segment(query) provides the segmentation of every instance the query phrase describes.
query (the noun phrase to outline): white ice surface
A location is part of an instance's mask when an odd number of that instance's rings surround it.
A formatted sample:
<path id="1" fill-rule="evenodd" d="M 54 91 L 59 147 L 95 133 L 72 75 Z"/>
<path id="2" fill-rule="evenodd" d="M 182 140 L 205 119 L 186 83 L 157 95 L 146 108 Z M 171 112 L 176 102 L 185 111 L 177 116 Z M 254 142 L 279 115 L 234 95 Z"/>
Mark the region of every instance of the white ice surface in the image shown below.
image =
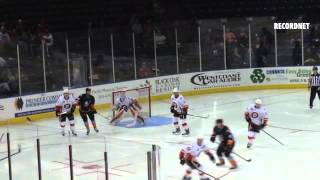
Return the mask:
<path id="1" fill-rule="evenodd" d="M 118 127 L 112 127 L 102 118 L 96 115 L 100 133 L 91 132 L 90 136 L 86 136 L 82 121 L 77 115 L 77 129 L 79 136 L 70 138 L 73 148 L 74 176 L 76 180 L 104 180 L 104 167 L 103 154 L 105 147 L 104 140 L 105 136 L 109 162 L 109 175 L 111 180 L 147 180 L 147 170 L 146 154 L 151 148 L 151 144 L 156 144 L 160 146 L 160 171 L 162 180 L 181 179 L 184 173 L 185 168 L 179 164 L 178 155 L 179 151 L 183 145 L 192 142 L 199 133 L 207 137 L 206 141 L 210 147 L 216 148 L 216 144 L 209 143 L 209 137 L 216 118 L 223 118 L 234 134 L 237 141 L 234 151 L 246 158 L 251 158 L 252 162 L 246 162 L 234 156 L 238 163 L 239 169 L 229 172 L 230 163 L 226 163 L 226 167 L 215 167 L 204 154 L 200 158 L 208 173 L 218 177 L 227 173 L 222 180 L 299 180 L 303 179 L 314 180 L 320 179 L 319 163 L 320 159 L 320 132 L 311 132 L 287 130 L 268 127 L 265 130 L 284 143 L 284 147 L 263 133 L 259 134 L 253 148 L 249 150 L 246 148 L 247 138 L 247 125 L 243 117 L 243 109 L 256 98 L 261 98 L 269 113 L 271 125 L 300 129 L 320 130 L 320 109 L 319 102 L 316 98 L 314 109 L 308 110 L 308 101 L 309 95 L 306 90 L 263 90 L 256 91 L 225 93 L 186 97 L 190 107 L 190 113 L 197 115 L 211 115 L 208 119 L 189 117 L 188 122 L 192 132 L 190 137 L 175 136 L 170 133 L 173 129 L 171 125 L 146 128 L 131 129 Z M 12 157 L 13 180 L 37 180 L 37 172 L 36 138 L 37 136 L 36 125 L 38 126 L 41 143 L 42 173 L 44 180 L 69 180 L 68 157 L 68 151 L 69 137 L 61 137 L 57 119 L 49 119 L 31 124 L 9 126 L 11 141 L 12 153 L 16 152 L 19 143 L 22 147 L 22 152 Z M 170 117 L 168 100 L 161 100 L 152 104 L 153 115 L 159 115 Z M 0 159 L 6 156 L 6 137 L 7 127 L 0 127 Z M 8 179 L 8 161 L 0 161 L 0 180 Z M 198 178 L 195 172 L 193 180 Z"/>

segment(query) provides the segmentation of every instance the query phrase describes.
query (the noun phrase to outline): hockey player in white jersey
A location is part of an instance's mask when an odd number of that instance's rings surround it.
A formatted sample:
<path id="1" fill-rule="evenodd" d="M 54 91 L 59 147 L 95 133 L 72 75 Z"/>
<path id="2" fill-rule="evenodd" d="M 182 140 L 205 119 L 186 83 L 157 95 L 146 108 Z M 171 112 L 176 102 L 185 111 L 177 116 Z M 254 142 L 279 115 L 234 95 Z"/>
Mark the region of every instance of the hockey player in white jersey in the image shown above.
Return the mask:
<path id="1" fill-rule="evenodd" d="M 259 99 L 257 99 L 254 104 L 248 106 L 244 114 L 245 118 L 248 123 L 248 141 L 247 148 L 250 148 L 255 140 L 256 134 L 260 132 L 260 130 L 264 129 L 267 124 L 268 120 L 268 114 L 265 108 L 263 107 L 262 106 L 262 101 Z"/>
<path id="2" fill-rule="evenodd" d="M 135 123 L 138 122 L 142 125 L 144 125 L 144 118 L 140 115 L 140 111 L 142 108 L 136 99 L 125 95 L 125 90 L 122 90 L 120 95 L 116 100 L 114 105 L 112 109 L 112 111 L 118 111 L 115 115 L 111 120 L 110 123 L 114 125 L 120 121 L 125 112 L 130 111 L 130 114 L 131 112 L 133 118 L 133 122 L 127 125 L 127 127 L 131 127 L 137 124 Z"/>
<path id="3" fill-rule="evenodd" d="M 179 156 L 181 166 L 186 164 L 188 167 L 185 174 L 183 178 L 183 180 L 191 180 L 192 178 L 192 172 L 193 170 L 197 170 L 199 174 L 200 180 L 209 180 L 209 177 L 206 176 L 204 167 L 200 164 L 199 159 L 198 159 L 202 152 L 204 152 L 209 158 L 213 163 L 215 163 L 215 159 L 213 155 L 210 151 L 208 147 L 204 142 L 204 140 L 203 136 L 201 136 L 197 137 L 197 141 L 189 145 L 188 145 L 181 150 Z"/>
<path id="4" fill-rule="evenodd" d="M 65 136 L 65 132 L 66 120 L 68 118 L 71 131 L 74 136 L 76 136 L 75 128 L 74 113 L 77 103 L 77 102 L 73 96 L 71 95 L 70 94 L 68 89 L 64 89 L 63 91 L 63 95 L 60 96 L 56 104 L 56 116 L 59 117 L 60 124 L 61 130 L 62 135 Z"/>
<path id="5" fill-rule="evenodd" d="M 173 131 L 173 134 L 180 134 L 181 132 L 181 128 L 185 131 L 184 132 L 182 135 L 188 135 L 190 134 L 190 130 L 187 123 L 187 115 L 189 106 L 188 105 L 186 102 L 184 97 L 182 96 L 177 88 L 173 88 L 173 93 L 171 97 L 171 105 L 170 110 L 173 115 L 173 124 L 175 128 L 175 131 Z"/>

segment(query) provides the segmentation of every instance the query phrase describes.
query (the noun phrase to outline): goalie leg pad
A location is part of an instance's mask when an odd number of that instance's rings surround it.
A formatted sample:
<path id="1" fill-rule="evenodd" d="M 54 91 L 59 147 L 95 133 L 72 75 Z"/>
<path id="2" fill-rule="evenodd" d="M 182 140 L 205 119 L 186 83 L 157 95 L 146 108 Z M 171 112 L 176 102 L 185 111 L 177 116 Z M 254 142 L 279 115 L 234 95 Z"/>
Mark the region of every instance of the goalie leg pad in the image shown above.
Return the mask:
<path id="1" fill-rule="evenodd" d="M 110 122 L 110 123 L 114 123 L 118 121 L 120 121 L 120 119 L 124 113 L 124 111 L 125 110 L 121 109 Z"/>

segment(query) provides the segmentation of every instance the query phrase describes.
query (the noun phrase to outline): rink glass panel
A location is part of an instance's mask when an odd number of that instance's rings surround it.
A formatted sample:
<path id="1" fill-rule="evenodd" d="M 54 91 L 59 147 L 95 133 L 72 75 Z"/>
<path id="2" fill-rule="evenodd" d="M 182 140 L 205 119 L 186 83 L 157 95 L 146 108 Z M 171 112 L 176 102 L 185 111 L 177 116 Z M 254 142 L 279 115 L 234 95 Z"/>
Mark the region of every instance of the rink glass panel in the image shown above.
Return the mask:
<path id="1" fill-rule="evenodd" d="M 33 37 L 35 38 L 30 41 L 26 42 L 21 42 L 19 45 L 20 49 L 19 53 L 20 57 L 21 79 L 21 83 L 22 95 L 45 92 L 44 77 L 43 56 L 41 39 L 38 37 Z"/>
<path id="2" fill-rule="evenodd" d="M 155 57 L 154 44 L 153 27 L 151 23 L 151 21 L 144 26 L 143 33 L 135 33 L 135 42 L 137 69 L 137 78 L 140 79 L 144 78 L 155 77 L 156 73 L 155 74 L 156 69 L 155 64 Z"/>
<path id="3" fill-rule="evenodd" d="M 90 79 L 89 58 L 89 54 L 88 35 L 88 31 L 83 31 L 81 32 L 76 32 L 68 33 L 69 49 L 70 65 L 71 87 L 82 87 L 90 85 Z"/>
<path id="4" fill-rule="evenodd" d="M 277 56 L 278 66 L 300 66 L 302 63 L 302 45 L 301 40 L 302 42 L 301 35 L 302 30 L 277 30 Z M 285 20 L 285 22 L 302 22 L 298 18 L 294 18 L 289 20 Z"/>
<path id="5" fill-rule="evenodd" d="M 224 50 L 223 31 L 223 27 L 222 23 L 218 20 L 202 20 L 201 23 L 200 27 L 201 37 L 200 35 L 201 41 L 201 49 L 202 63 L 202 67 L 203 71 L 216 70 L 218 70 L 225 69 L 224 60 Z"/>
<path id="6" fill-rule="evenodd" d="M 156 45 L 157 63 L 159 71 L 158 72 L 158 76 L 169 75 L 176 74 L 177 72 L 177 65 L 176 48 L 176 44 L 175 29 L 174 24 L 170 23 L 168 23 L 162 22 L 164 23 L 159 23 L 155 25 L 155 30 L 157 46 Z"/>
<path id="7" fill-rule="evenodd" d="M 303 37 L 304 43 L 304 65 L 317 65 L 320 63 L 320 59 L 318 55 L 319 53 L 320 41 L 320 37 L 319 33 L 320 29 L 320 24 L 316 23 L 311 23 L 310 25 L 310 29 L 308 30 L 303 30 L 304 34 L 303 32 L 304 38 Z"/>
<path id="8" fill-rule="evenodd" d="M 15 42 L 0 42 L 0 98 L 3 97 L 7 97 L 19 95 L 19 89 L 18 70 L 17 49 L 17 46 Z"/>
<path id="9" fill-rule="evenodd" d="M 196 72 L 200 71 L 199 52 L 198 26 L 199 26 L 197 21 L 195 20 L 191 20 L 189 21 L 180 21 L 176 23 L 178 42 L 177 44 L 178 48 L 179 64 L 180 73 Z"/>
<path id="10" fill-rule="evenodd" d="M 228 19 L 225 25 L 225 33 L 226 59 L 226 63 L 227 69 L 248 68 L 250 67 L 249 52 L 249 36 L 248 21 L 244 18 L 231 18 L 233 19 Z"/>
<path id="11" fill-rule="evenodd" d="M 92 69 L 93 85 L 97 85 L 102 84 L 111 83 L 113 82 L 112 67 L 111 46 L 110 34 L 108 33 L 103 29 L 96 29 L 98 30 L 93 30 L 90 34 L 90 38 L 92 62 Z"/>
<path id="12" fill-rule="evenodd" d="M 66 43 L 66 34 L 64 33 L 55 33 L 54 36 L 54 42 L 52 46 L 45 46 L 44 49 L 44 53 L 46 64 L 46 76 L 47 90 L 50 91 L 58 91 L 62 89 L 62 87 L 66 87 L 69 86 L 68 77 L 68 64 L 67 60 Z"/>
<path id="13" fill-rule="evenodd" d="M 275 66 L 275 43 L 274 45 L 275 37 L 274 33 L 273 20 L 269 17 L 261 17 L 257 18 L 253 18 L 253 20 L 249 22 L 251 26 L 251 45 L 252 51 L 251 55 L 252 59 L 252 67 L 271 67 Z"/>
<path id="14" fill-rule="evenodd" d="M 114 28 L 112 29 L 113 45 L 114 56 L 115 76 L 116 82 L 132 80 L 135 79 L 134 70 L 134 62 L 133 41 L 133 36 L 129 28 Z"/>

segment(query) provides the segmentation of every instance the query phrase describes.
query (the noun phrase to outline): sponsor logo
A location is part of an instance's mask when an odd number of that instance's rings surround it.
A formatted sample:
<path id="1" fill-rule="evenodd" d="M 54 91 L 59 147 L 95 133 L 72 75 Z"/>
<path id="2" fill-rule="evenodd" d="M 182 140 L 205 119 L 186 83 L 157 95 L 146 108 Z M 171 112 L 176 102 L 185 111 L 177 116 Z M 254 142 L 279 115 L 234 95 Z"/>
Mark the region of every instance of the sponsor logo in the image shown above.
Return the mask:
<path id="1" fill-rule="evenodd" d="M 23 108 L 24 102 L 22 98 L 23 97 L 19 97 L 17 98 L 16 98 L 14 102 L 14 107 L 15 105 L 16 110 L 22 110 Z"/>
<path id="2" fill-rule="evenodd" d="M 30 108 L 40 106 L 55 104 L 57 101 L 60 95 L 54 95 L 50 96 L 45 96 L 33 98 L 26 99 L 25 103 L 25 107 L 27 108 Z"/>
<path id="3" fill-rule="evenodd" d="M 15 117 L 19 117 L 31 115 L 43 113 L 51 112 L 55 110 L 55 108 L 45 108 L 47 109 L 43 109 L 31 111 L 16 113 L 15 112 Z"/>
<path id="4" fill-rule="evenodd" d="M 227 83 L 235 82 L 239 82 L 241 79 L 240 72 L 222 72 L 224 73 L 220 74 L 209 75 L 205 73 L 202 73 L 194 75 L 191 79 L 191 83 L 192 83 L 199 86 L 213 86 L 213 87 L 218 85 L 219 86 L 226 86 Z"/>
<path id="5" fill-rule="evenodd" d="M 286 73 L 285 69 L 270 69 L 266 70 L 266 72 L 267 75 L 272 75 L 285 74 Z"/>
<path id="6" fill-rule="evenodd" d="M 306 69 L 302 69 L 298 68 L 300 69 L 288 69 L 286 70 L 286 74 L 295 74 L 297 78 L 298 77 L 309 77 L 312 72 L 312 70 Z"/>
<path id="7" fill-rule="evenodd" d="M 166 78 L 156 79 L 155 82 L 155 92 L 158 93 L 171 92 L 176 86 L 179 90 L 180 88 L 180 81 L 179 77 L 168 77 L 170 78 Z"/>
<path id="8" fill-rule="evenodd" d="M 265 74 L 264 74 L 262 69 L 254 69 L 251 75 L 250 76 L 251 81 L 254 83 L 263 83 L 266 77 Z"/>

